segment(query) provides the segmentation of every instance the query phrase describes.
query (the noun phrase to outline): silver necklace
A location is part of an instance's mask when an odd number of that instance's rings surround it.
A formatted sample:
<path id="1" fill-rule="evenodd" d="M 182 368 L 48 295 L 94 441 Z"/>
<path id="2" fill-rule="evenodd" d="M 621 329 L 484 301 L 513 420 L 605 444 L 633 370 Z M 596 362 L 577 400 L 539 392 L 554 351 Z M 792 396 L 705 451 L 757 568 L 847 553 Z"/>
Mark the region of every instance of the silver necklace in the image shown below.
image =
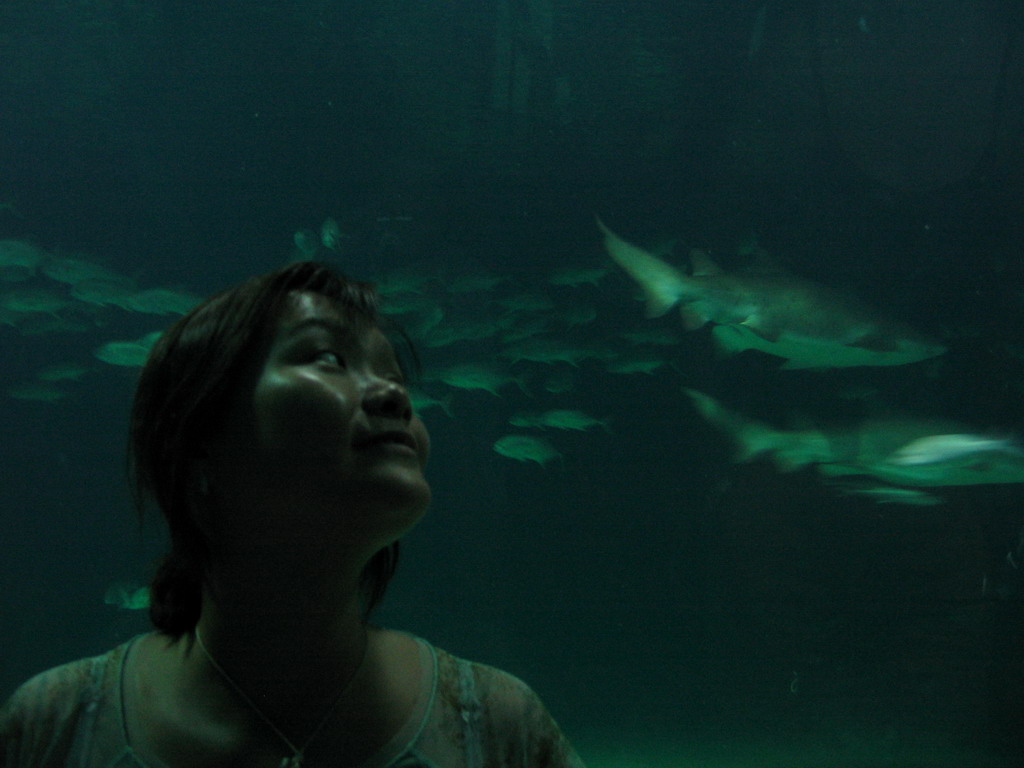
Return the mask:
<path id="1" fill-rule="evenodd" d="M 297 747 L 259 708 L 212 656 L 202 640 L 198 626 L 195 627 L 195 635 L 198 645 L 211 664 L 238 695 L 269 727 L 287 746 L 293 754 L 283 758 L 278 768 L 302 768 L 306 749 L 324 726 L 344 696 L 351 687 L 366 658 L 368 646 L 368 635 L 364 630 L 364 641 L 360 660 L 349 678 L 328 708 L 323 718 L 301 746 Z"/>

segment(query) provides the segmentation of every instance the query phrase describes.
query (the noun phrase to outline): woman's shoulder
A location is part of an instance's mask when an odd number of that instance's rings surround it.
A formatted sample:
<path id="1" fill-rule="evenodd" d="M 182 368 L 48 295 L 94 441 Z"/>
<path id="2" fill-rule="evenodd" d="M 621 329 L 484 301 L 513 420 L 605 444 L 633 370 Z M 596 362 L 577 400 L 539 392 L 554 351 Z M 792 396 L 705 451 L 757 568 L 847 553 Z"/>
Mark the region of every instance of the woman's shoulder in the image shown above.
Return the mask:
<path id="1" fill-rule="evenodd" d="M 96 659 L 101 657 L 90 657 L 68 662 L 36 674 L 17 688 L 5 705 L 3 711 L 5 715 L 60 709 L 64 706 L 74 706 L 91 683 Z"/>
<path id="2" fill-rule="evenodd" d="M 492 712 L 507 712 L 511 714 L 519 714 L 532 708 L 543 707 L 539 697 L 527 683 L 515 675 L 505 670 L 489 664 L 462 658 L 445 650 L 436 649 L 438 659 L 439 689 L 454 695 L 454 700 L 474 696 Z"/>
<path id="3" fill-rule="evenodd" d="M 17 688 L 0 710 L 0 742 L 8 749 L 18 743 L 21 749 L 30 748 L 33 741 L 48 742 L 63 735 L 70 738 L 74 721 L 82 709 L 83 702 L 92 695 L 99 695 L 110 683 L 119 658 L 128 644 L 123 644 L 101 655 L 84 658 L 62 664 L 37 674 Z"/>
<path id="4" fill-rule="evenodd" d="M 488 742 L 484 747 L 485 753 L 499 756 L 495 763 L 502 765 L 524 764 L 557 768 L 582 768 L 582 763 L 541 699 L 528 684 L 514 674 L 489 664 L 463 659 L 443 650 L 436 649 L 438 661 L 438 696 L 457 711 L 460 719 L 468 722 L 477 719 L 486 722 L 486 727 L 480 728 L 481 738 Z M 527 754 L 517 754 L 524 749 Z"/>

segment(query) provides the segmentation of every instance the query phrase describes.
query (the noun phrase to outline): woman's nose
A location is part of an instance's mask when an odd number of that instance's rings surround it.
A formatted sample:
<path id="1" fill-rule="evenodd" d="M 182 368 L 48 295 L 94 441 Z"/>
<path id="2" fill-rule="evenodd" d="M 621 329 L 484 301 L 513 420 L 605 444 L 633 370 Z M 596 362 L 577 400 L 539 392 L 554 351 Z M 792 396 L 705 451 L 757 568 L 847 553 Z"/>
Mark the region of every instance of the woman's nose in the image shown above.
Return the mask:
<path id="1" fill-rule="evenodd" d="M 380 378 L 375 378 L 368 385 L 364 398 L 364 407 L 367 412 L 374 415 L 411 420 L 413 411 L 410 396 L 405 386 L 393 380 Z"/>

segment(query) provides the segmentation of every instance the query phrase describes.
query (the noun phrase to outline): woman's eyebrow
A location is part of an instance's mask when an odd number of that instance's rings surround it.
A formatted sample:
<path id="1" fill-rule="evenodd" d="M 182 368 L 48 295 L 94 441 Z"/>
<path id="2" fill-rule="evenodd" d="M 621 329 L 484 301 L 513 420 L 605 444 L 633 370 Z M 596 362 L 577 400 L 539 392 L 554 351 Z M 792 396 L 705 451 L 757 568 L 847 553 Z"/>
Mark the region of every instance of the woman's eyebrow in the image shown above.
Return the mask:
<path id="1" fill-rule="evenodd" d="M 325 318 L 312 317 L 306 319 L 286 328 L 285 334 L 289 337 L 297 335 L 311 328 L 317 328 L 326 331 L 337 338 L 347 341 L 353 339 L 355 335 L 351 327 L 336 320 Z"/>

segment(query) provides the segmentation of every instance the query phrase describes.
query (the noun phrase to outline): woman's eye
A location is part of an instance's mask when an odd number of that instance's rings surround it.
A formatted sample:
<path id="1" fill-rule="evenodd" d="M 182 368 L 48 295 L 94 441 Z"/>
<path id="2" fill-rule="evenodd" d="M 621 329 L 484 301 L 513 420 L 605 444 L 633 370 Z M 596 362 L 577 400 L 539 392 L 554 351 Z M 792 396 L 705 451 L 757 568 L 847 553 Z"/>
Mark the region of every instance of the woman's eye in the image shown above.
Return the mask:
<path id="1" fill-rule="evenodd" d="M 343 357 L 332 351 L 328 350 L 324 350 L 316 353 L 315 358 L 316 362 L 323 362 L 332 366 L 344 368 L 345 366 L 345 361 Z"/>

